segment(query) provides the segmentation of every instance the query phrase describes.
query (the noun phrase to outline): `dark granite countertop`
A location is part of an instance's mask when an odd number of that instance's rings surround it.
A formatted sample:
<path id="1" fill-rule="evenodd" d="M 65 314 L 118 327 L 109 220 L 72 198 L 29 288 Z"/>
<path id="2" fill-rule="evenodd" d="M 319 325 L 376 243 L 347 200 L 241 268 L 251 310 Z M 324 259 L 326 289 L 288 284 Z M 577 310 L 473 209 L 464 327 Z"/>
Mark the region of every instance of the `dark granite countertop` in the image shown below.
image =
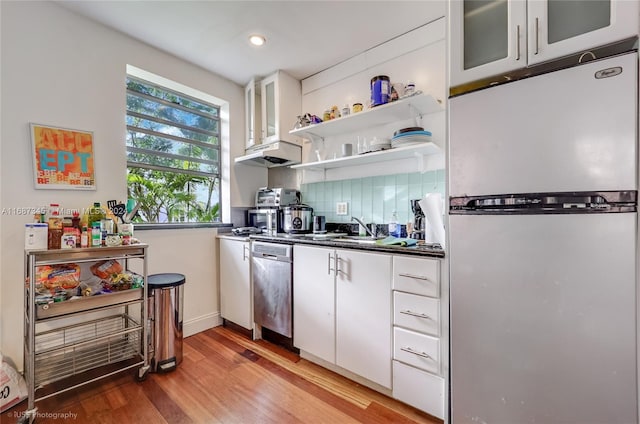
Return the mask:
<path id="1" fill-rule="evenodd" d="M 249 235 L 245 236 L 241 236 L 235 235 L 234 234 L 230 232 L 226 232 L 224 233 L 218 233 L 217 238 L 221 238 L 226 239 L 241 241 L 250 241 Z"/>
<path id="2" fill-rule="evenodd" d="M 249 236 L 251 240 L 267 241 L 288 244 L 301 244 L 340 248 L 361 250 L 373 252 L 380 252 L 396 254 L 403 254 L 419 256 L 441 258 L 445 256 L 444 251 L 439 245 L 430 245 L 430 244 L 410 246 L 389 245 L 367 244 L 363 244 L 331 238 L 319 237 L 312 237 L 305 235 L 298 235 L 280 234 L 274 235 L 258 234 Z"/>

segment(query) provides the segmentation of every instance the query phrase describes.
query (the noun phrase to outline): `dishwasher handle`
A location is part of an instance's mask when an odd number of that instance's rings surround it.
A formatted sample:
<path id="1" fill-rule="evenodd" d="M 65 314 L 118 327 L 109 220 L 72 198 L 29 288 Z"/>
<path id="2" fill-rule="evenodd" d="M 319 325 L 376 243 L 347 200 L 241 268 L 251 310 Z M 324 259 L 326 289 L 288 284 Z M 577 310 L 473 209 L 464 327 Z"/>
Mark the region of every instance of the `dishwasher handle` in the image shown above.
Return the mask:
<path id="1" fill-rule="evenodd" d="M 275 255 L 264 253 L 259 253 L 253 252 L 252 254 L 253 258 L 257 259 L 261 259 L 275 261 L 288 263 L 292 262 L 292 258 L 291 257 Z"/>

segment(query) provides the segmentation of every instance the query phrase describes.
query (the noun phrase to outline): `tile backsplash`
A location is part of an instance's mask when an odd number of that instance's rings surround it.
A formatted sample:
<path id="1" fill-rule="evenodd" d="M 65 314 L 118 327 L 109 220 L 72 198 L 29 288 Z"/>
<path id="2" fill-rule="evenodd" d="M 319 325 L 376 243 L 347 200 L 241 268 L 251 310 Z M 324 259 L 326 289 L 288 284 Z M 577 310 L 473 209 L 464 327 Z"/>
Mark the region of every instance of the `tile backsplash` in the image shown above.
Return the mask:
<path id="1" fill-rule="evenodd" d="M 444 199 L 445 189 L 445 170 L 441 169 L 422 173 L 409 173 L 305 184 L 301 184 L 302 202 L 312 207 L 315 215 L 324 215 L 327 222 L 350 222 L 352 216 L 359 217 L 364 217 L 366 223 L 372 223 L 380 224 L 389 222 L 395 210 L 400 224 L 405 224 L 413 219 L 409 200 L 423 198 L 426 193 L 440 193 Z M 336 215 L 336 206 L 337 202 L 346 202 L 348 206 L 347 215 Z"/>

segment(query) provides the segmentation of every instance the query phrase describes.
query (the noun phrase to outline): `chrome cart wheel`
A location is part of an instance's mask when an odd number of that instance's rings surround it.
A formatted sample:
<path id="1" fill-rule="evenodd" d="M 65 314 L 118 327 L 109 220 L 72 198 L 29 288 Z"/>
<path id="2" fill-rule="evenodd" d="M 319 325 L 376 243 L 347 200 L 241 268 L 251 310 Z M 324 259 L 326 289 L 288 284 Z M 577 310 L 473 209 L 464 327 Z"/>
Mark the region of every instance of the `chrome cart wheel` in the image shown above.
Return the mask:
<path id="1" fill-rule="evenodd" d="M 35 421 L 37 409 L 35 408 L 30 410 L 25 411 L 23 415 L 18 419 L 17 424 L 30 424 L 34 422 Z"/>

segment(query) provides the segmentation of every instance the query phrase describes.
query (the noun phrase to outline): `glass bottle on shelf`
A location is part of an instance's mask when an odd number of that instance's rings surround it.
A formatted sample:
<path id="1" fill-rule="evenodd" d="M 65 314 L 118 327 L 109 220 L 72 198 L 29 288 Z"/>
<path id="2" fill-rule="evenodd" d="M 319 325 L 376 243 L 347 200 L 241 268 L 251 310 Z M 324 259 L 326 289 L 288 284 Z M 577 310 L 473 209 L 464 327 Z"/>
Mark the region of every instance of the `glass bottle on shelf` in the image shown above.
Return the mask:
<path id="1" fill-rule="evenodd" d="M 101 206 L 100 202 L 94 202 L 93 207 L 89 209 L 88 220 L 88 226 L 93 227 L 93 225 L 96 221 L 99 225 L 101 220 L 106 219 L 106 212 Z"/>

